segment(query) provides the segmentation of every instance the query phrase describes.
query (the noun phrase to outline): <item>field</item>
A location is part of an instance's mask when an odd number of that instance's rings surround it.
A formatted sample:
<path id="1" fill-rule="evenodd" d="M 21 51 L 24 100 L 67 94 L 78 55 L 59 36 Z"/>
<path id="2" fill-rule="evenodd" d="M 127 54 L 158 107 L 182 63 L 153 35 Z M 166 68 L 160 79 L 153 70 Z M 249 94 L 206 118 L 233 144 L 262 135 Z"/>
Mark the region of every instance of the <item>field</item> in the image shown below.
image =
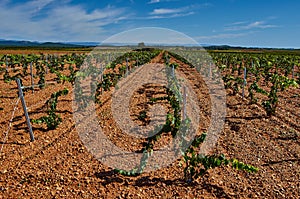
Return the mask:
<path id="1" fill-rule="evenodd" d="M 0 166 L 0 198 L 300 198 L 300 87 L 300 54 L 287 51 L 282 52 L 214 51 L 209 52 L 216 69 L 207 62 L 208 58 L 199 51 L 182 49 L 168 50 L 145 49 L 133 51 L 129 49 L 99 49 L 97 56 L 88 56 L 86 50 L 79 51 L 29 50 L 0 50 L 0 127 L 1 131 Z M 182 95 L 176 89 L 183 91 L 179 84 L 181 78 L 185 79 L 195 94 L 194 98 L 199 105 L 200 124 L 195 127 L 196 139 L 201 144 L 201 140 L 210 127 L 214 105 L 209 82 L 214 86 L 219 84 L 215 81 L 220 77 L 225 90 L 226 113 L 224 123 L 213 148 L 205 157 L 192 157 L 192 148 L 195 153 L 200 149 L 195 142 L 191 143 L 190 151 L 184 152 L 185 162 L 181 156 L 167 166 L 147 173 L 147 160 L 131 170 L 110 167 L 97 160 L 97 155 L 92 153 L 84 138 L 78 132 L 74 115 L 78 111 L 73 108 L 74 96 L 82 109 L 90 98 L 76 84 L 77 80 L 92 72 L 81 67 L 85 63 L 90 64 L 99 63 L 101 77 L 95 76 L 95 95 L 93 99 L 99 123 L 108 139 L 117 146 L 127 151 L 139 153 L 148 160 L 152 153 L 167 145 L 174 136 L 179 134 L 179 125 L 185 125 L 194 119 L 191 115 L 181 116 L 183 105 Z M 146 138 L 136 138 L 123 133 L 114 119 L 112 108 L 112 96 L 119 88 L 119 83 L 137 80 L 143 68 L 153 71 L 160 67 L 165 67 L 166 72 L 175 73 L 168 78 L 169 89 L 158 84 L 151 83 L 134 90 L 129 102 L 129 115 L 120 115 L 126 124 L 128 118 L 139 126 L 147 126 L 150 122 L 150 111 L 156 103 L 161 105 L 167 114 L 167 118 L 163 122 L 163 130 L 159 131 L 159 135 Z M 18 91 L 15 78 L 20 78 L 24 87 L 23 91 L 35 138 L 32 143 L 30 139 L 21 103 L 18 99 Z M 59 96 L 58 91 L 68 90 Z M 83 127 L 89 132 L 89 125 Z M 35 86 L 32 90 L 32 81 Z"/>

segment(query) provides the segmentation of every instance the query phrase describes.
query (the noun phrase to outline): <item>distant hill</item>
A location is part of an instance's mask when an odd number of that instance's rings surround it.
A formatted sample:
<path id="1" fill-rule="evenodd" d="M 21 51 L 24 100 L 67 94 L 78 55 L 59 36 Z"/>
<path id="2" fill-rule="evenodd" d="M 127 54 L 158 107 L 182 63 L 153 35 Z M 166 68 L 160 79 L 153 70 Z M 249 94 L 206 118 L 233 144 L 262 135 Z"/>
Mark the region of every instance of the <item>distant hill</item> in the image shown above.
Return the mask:
<path id="1" fill-rule="evenodd" d="M 1 40 L 0 38 L 0 47 L 46 47 L 53 48 L 51 47 L 60 48 L 66 48 L 81 47 L 88 46 L 86 45 L 82 45 L 69 43 L 51 42 L 41 42 L 25 41 L 7 40 Z"/>
<path id="2" fill-rule="evenodd" d="M 0 40 L 0 46 L 7 46 L 11 47 L 24 46 L 37 46 L 41 44 L 37 42 L 24 41 L 20 41 L 8 40 Z"/>
<path id="3" fill-rule="evenodd" d="M 221 45 L 209 45 L 202 47 L 207 50 L 286 50 L 284 51 L 293 50 L 298 50 L 300 49 L 290 48 L 275 48 L 259 47 L 247 47 L 237 46 Z"/>
<path id="4" fill-rule="evenodd" d="M 107 43 L 102 44 L 99 42 L 48 42 L 28 41 L 8 40 L 0 39 L 0 48 L 16 48 L 20 47 L 20 48 L 24 47 L 43 48 L 80 48 L 101 46 L 104 47 L 124 46 L 133 47 L 137 45 L 138 44 L 134 44 Z M 202 44 L 200 48 L 203 48 L 207 50 L 261 50 L 295 50 L 297 49 L 287 48 L 272 48 L 250 47 L 235 46 L 223 45 L 218 45 Z M 166 47 L 168 46 L 173 47 L 177 45 L 172 45 L 164 44 L 160 45 L 154 44 L 153 47 L 161 47 L 165 46 Z M 189 45 L 185 45 L 185 47 L 190 48 L 198 48 L 197 46 Z M 153 45 L 149 44 L 145 46 L 151 46 Z"/>
<path id="5" fill-rule="evenodd" d="M 83 47 L 83 45 L 70 44 L 62 43 L 48 42 L 44 42 L 46 43 L 42 43 L 38 46 L 43 47 Z"/>
<path id="6" fill-rule="evenodd" d="M 69 42 L 66 44 L 70 44 L 84 46 L 90 46 L 91 47 L 100 45 L 100 42 Z"/>

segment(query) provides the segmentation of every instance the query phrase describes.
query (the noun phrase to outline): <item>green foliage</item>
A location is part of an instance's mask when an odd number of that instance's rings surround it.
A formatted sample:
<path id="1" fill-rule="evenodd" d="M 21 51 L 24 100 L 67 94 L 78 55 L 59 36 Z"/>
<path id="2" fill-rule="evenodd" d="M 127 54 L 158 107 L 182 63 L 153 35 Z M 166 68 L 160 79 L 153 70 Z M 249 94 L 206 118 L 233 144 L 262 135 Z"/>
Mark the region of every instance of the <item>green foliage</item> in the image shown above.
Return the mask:
<path id="1" fill-rule="evenodd" d="M 47 127 L 47 129 L 52 130 L 56 128 L 62 121 L 62 120 L 59 114 L 55 113 L 57 112 L 57 107 L 58 97 L 62 96 L 63 95 L 67 95 L 68 93 L 68 89 L 64 89 L 64 90 L 59 91 L 52 94 L 51 97 L 46 103 L 48 107 L 49 108 L 47 112 L 49 114 L 46 116 L 41 117 L 38 119 L 33 119 L 31 120 L 32 122 L 37 124 L 46 123 Z"/>
<path id="2" fill-rule="evenodd" d="M 192 67 L 193 69 L 194 66 L 186 59 L 184 57 L 172 52 L 168 52 L 171 56 L 180 61 Z"/>
<path id="3" fill-rule="evenodd" d="M 123 65 L 126 61 L 127 58 L 131 61 L 135 62 L 136 66 L 145 64 L 151 61 L 151 59 L 157 56 L 161 51 L 161 50 L 153 48 L 141 48 L 143 49 L 138 49 L 125 53 L 121 56 L 117 57 L 115 60 L 114 59 L 110 65 L 110 68 L 114 69 L 118 64 Z M 138 60 L 138 64 L 137 62 Z"/>
<path id="4" fill-rule="evenodd" d="M 4 75 L 3 76 L 5 84 L 6 83 L 10 83 L 10 82 L 15 80 L 17 78 L 21 78 L 21 74 L 19 73 L 16 74 L 12 76 L 10 76 L 8 71 L 5 71 Z"/>
<path id="5" fill-rule="evenodd" d="M 38 80 L 39 88 L 41 89 L 45 87 L 45 69 L 41 63 L 37 63 L 39 64 L 36 64 L 36 72 L 39 77 L 39 82 Z"/>
<path id="6" fill-rule="evenodd" d="M 232 89 L 234 94 L 237 94 L 243 84 L 243 80 L 241 76 L 241 67 L 242 65 L 247 68 L 248 73 L 252 74 L 252 82 L 248 86 L 249 97 L 251 103 L 261 103 L 265 110 L 268 116 L 274 115 L 275 114 L 278 102 L 278 92 L 281 92 L 292 86 L 297 87 L 299 82 L 288 77 L 292 75 L 292 68 L 299 65 L 300 56 L 285 54 L 257 53 L 235 53 L 213 53 L 211 54 L 223 74 L 223 80 L 226 89 Z M 269 98 L 260 102 L 255 95 L 256 92 L 267 96 Z M 269 87 L 270 91 L 267 89 L 263 89 L 263 87 Z"/>
<path id="7" fill-rule="evenodd" d="M 112 87 L 116 86 L 119 79 L 126 75 L 127 67 L 125 64 L 127 61 L 125 60 L 129 60 L 129 62 L 135 62 L 136 66 L 137 64 L 141 65 L 150 62 L 153 57 L 157 56 L 160 52 L 160 50 L 149 48 L 142 48 L 144 49 L 139 49 L 128 52 L 118 57 L 105 67 L 107 68 L 105 69 L 111 69 L 115 71 L 113 72 L 107 72 L 103 74 L 101 71 L 102 76 L 101 81 L 98 82 L 96 86 L 95 102 L 97 103 L 101 103 L 99 99 L 99 97 L 103 91 L 109 91 Z M 128 70 L 132 69 L 133 63 L 132 63 Z M 118 70 L 115 69 L 118 64 L 119 66 Z"/>
<path id="8" fill-rule="evenodd" d="M 266 91 L 259 87 L 258 83 L 255 81 L 249 86 L 248 90 L 251 104 L 252 103 L 257 103 L 258 99 L 255 97 L 254 92 L 255 90 L 255 92 L 267 95 L 267 92 Z"/>
<path id="9" fill-rule="evenodd" d="M 147 112 L 145 110 L 141 110 L 143 111 L 140 111 L 138 118 L 140 120 L 145 121 L 145 120 L 147 117 Z"/>
<path id="10" fill-rule="evenodd" d="M 196 137 L 189 148 L 184 152 L 183 157 L 184 173 L 185 179 L 187 182 L 191 182 L 195 180 L 199 177 L 203 175 L 207 172 L 207 170 L 222 166 L 223 165 L 231 165 L 233 169 L 234 168 L 239 170 L 243 170 L 249 172 L 257 172 L 258 168 L 255 167 L 244 163 L 239 161 L 236 159 L 226 159 L 224 155 L 223 154 L 219 155 L 206 155 L 198 154 L 197 151 L 198 147 L 204 142 L 206 137 L 206 133 L 204 133 L 200 136 Z"/>
<path id="11" fill-rule="evenodd" d="M 58 83 L 62 83 L 69 82 L 73 84 L 75 80 L 76 74 L 86 55 L 75 54 L 69 55 L 68 54 L 59 56 L 51 55 L 46 56 L 42 54 L 41 55 L 33 54 L 28 54 L 26 55 L 7 55 L 0 58 L 0 63 L 5 63 L 6 65 L 4 70 L 4 80 L 7 84 L 16 78 L 24 79 L 29 75 L 28 71 L 28 67 L 31 63 L 36 69 L 36 74 L 34 74 L 34 78 L 38 77 L 39 81 L 38 82 L 40 89 L 44 88 L 46 83 L 45 76 L 48 71 L 46 71 L 46 67 L 49 72 L 57 75 L 57 79 Z M 15 69 L 15 67 L 22 67 L 19 73 L 15 74 L 20 69 Z M 70 64 L 68 68 L 65 67 L 66 64 Z M 12 69 L 14 70 L 7 70 Z"/>
<path id="12" fill-rule="evenodd" d="M 286 90 L 288 87 L 292 86 L 297 87 L 298 85 L 295 80 L 287 78 L 287 77 L 281 75 L 275 74 L 274 73 L 271 77 L 270 81 L 272 84 L 270 92 L 268 94 L 268 100 L 264 101 L 263 102 L 262 104 L 267 113 L 268 116 L 274 115 L 275 113 L 278 102 L 278 92 Z"/>
<path id="13" fill-rule="evenodd" d="M 89 94 L 83 93 L 82 84 L 81 86 L 79 81 L 75 81 L 74 91 L 75 99 L 75 100 L 78 105 L 79 110 L 81 110 L 87 107 L 87 106 L 89 102 L 92 98 L 93 97 Z"/>

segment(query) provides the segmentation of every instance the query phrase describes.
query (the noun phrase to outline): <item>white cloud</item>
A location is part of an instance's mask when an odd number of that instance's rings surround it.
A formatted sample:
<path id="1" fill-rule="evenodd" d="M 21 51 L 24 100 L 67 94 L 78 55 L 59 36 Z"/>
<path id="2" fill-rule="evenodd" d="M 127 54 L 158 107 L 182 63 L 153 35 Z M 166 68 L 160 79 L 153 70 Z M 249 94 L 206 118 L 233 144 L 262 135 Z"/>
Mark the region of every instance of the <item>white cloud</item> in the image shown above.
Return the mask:
<path id="1" fill-rule="evenodd" d="M 278 27 L 277 25 L 269 24 L 266 23 L 266 21 L 257 21 L 253 22 L 250 22 L 252 23 L 246 22 L 237 22 L 230 24 L 226 26 L 225 25 L 225 30 L 228 31 L 235 31 L 244 30 L 257 29 L 261 29 L 274 28 Z"/>
<path id="2" fill-rule="evenodd" d="M 169 18 L 173 18 L 187 16 L 195 14 L 194 12 L 189 12 L 185 13 L 177 13 L 169 15 L 156 15 L 148 17 L 148 19 L 158 19 Z"/>
<path id="3" fill-rule="evenodd" d="M 148 2 L 148 4 L 159 3 L 161 1 L 159 0 L 150 0 L 152 1 Z"/>
<path id="4" fill-rule="evenodd" d="M 158 9 L 155 9 L 149 14 L 154 15 L 158 15 L 171 14 L 178 13 L 182 12 L 186 10 L 186 8 L 169 9 L 162 8 Z"/>
<path id="5" fill-rule="evenodd" d="M 164 2 L 169 2 L 178 1 L 180 0 L 151 0 L 148 2 L 148 4 L 152 4 Z"/>
<path id="6" fill-rule="evenodd" d="M 150 17 L 147 18 L 149 19 L 153 19 L 168 18 L 181 17 L 195 14 L 195 10 L 199 9 L 200 8 L 206 8 L 212 6 L 212 4 L 208 3 L 203 3 L 205 4 L 200 4 L 192 5 L 184 7 L 176 8 L 157 8 L 153 10 L 153 11 L 149 13 Z M 172 1 L 170 0 L 163 0 L 166 1 Z"/>
<path id="7" fill-rule="evenodd" d="M 227 25 L 227 26 L 231 26 L 242 25 L 249 23 L 250 22 L 244 21 L 239 21 L 232 23 Z"/>
<path id="8" fill-rule="evenodd" d="M 105 33 L 104 26 L 118 22 L 118 21 L 126 19 L 127 15 L 125 15 L 125 9 L 121 8 L 107 7 L 100 9 L 96 9 L 91 12 L 87 12 L 82 6 L 70 5 L 63 1 L 53 0 L 33 0 L 27 2 L 11 6 L 7 2 L 1 3 L 0 12 L 0 18 L 2 19 L 0 29 L 0 38 L 11 39 L 37 40 L 40 41 L 101 41 Z"/>
<path id="9" fill-rule="evenodd" d="M 151 15 L 147 18 L 150 19 L 154 19 L 171 18 L 187 16 L 195 14 L 195 13 L 191 7 L 189 6 L 186 7 L 176 8 L 159 8 L 155 9 L 151 12 L 148 14 Z"/>

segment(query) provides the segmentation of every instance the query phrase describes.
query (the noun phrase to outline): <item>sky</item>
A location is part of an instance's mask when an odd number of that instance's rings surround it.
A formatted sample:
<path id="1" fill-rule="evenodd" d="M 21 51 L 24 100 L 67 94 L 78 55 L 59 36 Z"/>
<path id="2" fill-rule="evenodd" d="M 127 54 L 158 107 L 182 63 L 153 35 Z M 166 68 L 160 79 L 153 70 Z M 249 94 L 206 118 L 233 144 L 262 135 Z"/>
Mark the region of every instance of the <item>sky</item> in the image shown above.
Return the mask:
<path id="1" fill-rule="evenodd" d="M 200 44 L 256 47 L 300 48 L 300 1 L 294 0 L 194 0 L 125 0 L 34 0 L 23 1 L 19 0 L 0 0 L 0 39 L 11 40 L 24 40 L 46 42 L 102 42 L 113 35 L 137 28 L 154 27 L 168 29 L 181 33 L 191 38 Z M 142 32 L 153 37 L 167 39 L 174 36 L 161 34 L 149 31 Z"/>

